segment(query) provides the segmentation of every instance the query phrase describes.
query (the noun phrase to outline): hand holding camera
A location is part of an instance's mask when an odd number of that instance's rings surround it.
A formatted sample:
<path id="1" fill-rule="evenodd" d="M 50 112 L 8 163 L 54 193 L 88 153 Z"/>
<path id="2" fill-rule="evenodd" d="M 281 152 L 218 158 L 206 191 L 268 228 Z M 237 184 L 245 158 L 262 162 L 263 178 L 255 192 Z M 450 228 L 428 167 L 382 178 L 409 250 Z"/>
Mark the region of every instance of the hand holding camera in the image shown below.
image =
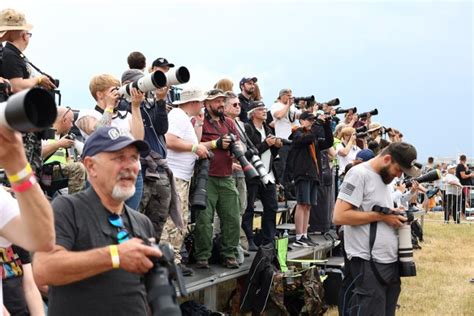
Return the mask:
<path id="1" fill-rule="evenodd" d="M 61 148 L 68 148 L 74 145 L 75 141 L 75 139 L 72 139 L 69 135 L 65 135 L 67 136 L 64 136 L 58 140 L 58 146 Z"/>
<path id="2" fill-rule="evenodd" d="M 106 110 L 107 108 L 113 110 L 117 106 L 119 99 L 120 94 L 119 96 L 118 88 L 114 87 L 112 88 L 110 88 L 108 92 L 104 95 L 105 102 L 107 105 Z"/>
<path id="3" fill-rule="evenodd" d="M 205 159 L 209 157 L 209 152 L 207 148 L 203 145 L 202 144 L 198 144 L 195 153 L 200 159 Z"/>
<path id="4" fill-rule="evenodd" d="M 131 104 L 133 108 L 139 108 L 144 99 L 144 93 L 143 93 L 135 88 L 132 88 L 131 91 Z"/>
<path id="5" fill-rule="evenodd" d="M 162 254 L 159 249 L 145 245 L 142 239 L 134 238 L 129 240 L 118 245 L 119 252 L 120 256 L 120 268 L 127 271 L 132 273 L 143 274 L 147 273 L 154 265 L 150 257 L 154 257 L 159 258 Z"/>
<path id="6" fill-rule="evenodd" d="M 38 77 L 37 78 L 37 85 L 42 87 L 48 90 L 53 90 L 57 88 L 56 86 L 51 80 L 48 76 L 42 75 Z"/>
<path id="7" fill-rule="evenodd" d="M 232 140 L 230 136 L 229 135 L 225 135 L 216 140 L 216 148 L 225 150 L 228 149 L 230 144 L 231 144 Z"/>
<path id="8" fill-rule="evenodd" d="M 269 147 L 270 145 L 270 147 L 275 145 L 277 138 L 273 135 L 270 134 L 265 140 L 265 142 L 266 142 Z"/>

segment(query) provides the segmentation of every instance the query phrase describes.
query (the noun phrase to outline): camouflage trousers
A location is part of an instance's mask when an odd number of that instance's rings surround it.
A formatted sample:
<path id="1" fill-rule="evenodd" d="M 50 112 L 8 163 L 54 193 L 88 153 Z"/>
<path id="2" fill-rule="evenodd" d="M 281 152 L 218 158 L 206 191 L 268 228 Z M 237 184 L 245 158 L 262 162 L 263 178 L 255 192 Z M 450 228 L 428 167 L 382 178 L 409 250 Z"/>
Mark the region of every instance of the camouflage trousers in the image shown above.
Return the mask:
<path id="1" fill-rule="evenodd" d="M 159 242 L 162 236 L 163 228 L 166 222 L 169 217 L 169 213 L 171 201 L 171 187 L 169 178 L 166 173 L 160 173 L 160 178 L 156 180 L 150 180 L 144 177 L 143 188 L 143 193 L 138 210 L 149 218 L 154 226 L 156 242 Z"/>
<path id="2" fill-rule="evenodd" d="M 183 180 L 175 177 L 176 189 L 177 193 L 179 197 L 182 208 L 183 213 L 182 214 L 184 226 L 184 229 L 181 230 L 176 227 L 169 216 L 164 227 L 161 240 L 168 242 L 173 246 L 175 255 L 175 261 L 180 264 L 182 257 L 181 259 L 180 251 L 187 233 L 187 225 L 189 221 L 189 199 L 190 181 Z"/>
<path id="3" fill-rule="evenodd" d="M 84 165 L 80 162 L 68 162 L 67 164 L 59 166 L 55 166 L 53 170 L 53 180 L 57 180 L 62 178 L 63 176 L 68 178 L 68 194 L 76 193 L 80 191 L 84 188 L 86 177 L 86 171 Z"/>

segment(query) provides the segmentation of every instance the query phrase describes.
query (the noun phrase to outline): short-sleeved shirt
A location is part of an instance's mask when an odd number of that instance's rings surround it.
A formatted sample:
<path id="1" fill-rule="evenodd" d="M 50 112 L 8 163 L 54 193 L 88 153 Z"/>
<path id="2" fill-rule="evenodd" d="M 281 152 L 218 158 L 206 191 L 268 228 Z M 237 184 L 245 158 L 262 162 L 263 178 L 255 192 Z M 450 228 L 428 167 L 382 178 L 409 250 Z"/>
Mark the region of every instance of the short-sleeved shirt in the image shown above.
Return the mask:
<path id="1" fill-rule="evenodd" d="M 191 118 L 179 107 L 171 110 L 168 115 L 168 123 L 169 121 L 168 133 L 177 137 L 187 143 L 198 145 L 198 139 L 192 123 L 191 122 Z M 192 152 L 178 152 L 168 148 L 168 154 L 167 159 L 169 168 L 171 169 L 175 177 L 184 180 L 189 181 L 192 176 L 197 155 Z"/>
<path id="2" fill-rule="evenodd" d="M 459 185 L 461 185 L 461 184 L 460 180 L 454 175 L 449 173 L 445 175 L 444 181 L 446 185 L 445 187 L 446 193 L 446 194 L 457 195 L 461 195 L 462 191 L 462 189 L 458 186 L 451 184 L 448 183 L 452 182 L 450 183 L 455 183 Z"/>
<path id="3" fill-rule="evenodd" d="M 121 269 L 114 269 L 88 278 L 83 280 L 60 286 L 51 286 L 49 292 L 49 304 L 48 315 L 124 315 L 147 315 L 146 293 L 143 275 L 131 273 Z M 56 236 L 56 244 L 63 247 L 69 251 L 85 251 L 117 244 L 117 234 L 119 229 L 111 225 L 108 221 L 109 211 L 105 209 L 95 191 L 92 187 L 73 195 L 57 197 L 53 202 Z M 147 217 L 125 206 L 124 211 L 121 215 L 127 230 L 132 236 L 147 238 L 154 236 L 153 226 Z"/>
<path id="4" fill-rule="evenodd" d="M 22 248 L 14 245 L 4 248 L 0 248 L 0 263 L 3 268 L 2 271 L 3 291 L 4 295 L 3 300 L 5 306 L 11 315 L 28 315 L 28 309 L 22 285 L 24 272 L 23 265 L 31 263 L 31 258 L 29 252 Z"/>
<path id="5" fill-rule="evenodd" d="M 225 121 L 219 120 L 219 122 L 214 121 L 214 124 L 211 124 L 208 119 L 205 119 L 204 122 L 201 141 L 204 142 L 215 140 L 226 134 L 231 133 L 235 135 L 238 140 L 238 133 L 235 126 L 234 122 L 229 118 L 225 117 Z M 232 157 L 230 149 L 222 150 L 224 149 L 213 149 L 214 158 L 211 161 L 209 171 L 209 176 L 222 177 L 232 176 Z"/>
<path id="6" fill-rule="evenodd" d="M 7 42 L 3 50 L 2 65 L 1 73 L 4 78 L 8 79 L 17 78 L 28 79 L 30 76 L 30 72 L 27 66 L 25 61 L 25 57 L 21 51 L 11 43 Z"/>
<path id="7" fill-rule="evenodd" d="M 282 110 L 286 106 L 278 101 L 272 105 L 271 109 L 271 113 L 274 119 L 275 132 L 276 136 L 281 138 L 288 139 L 292 132 L 291 130 L 293 125 L 297 123 L 296 115 L 301 113 L 301 111 L 291 106 L 286 115 L 280 119 L 275 119 L 275 112 Z"/>
<path id="8" fill-rule="evenodd" d="M 132 117 L 130 114 L 125 111 L 119 111 L 119 113 L 114 115 L 112 119 L 111 126 L 116 127 L 122 131 L 126 133 L 131 133 L 130 124 Z M 77 119 L 76 123 L 81 119 L 86 116 L 90 116 L 95 118 L 98 120 L 102 119 L 103 114 L 96 110 L 81 110 Z M 82 129 L 79 129 L 85 142 L 90 135 L 86 134 Z"/>
<path id="9" fill-rule="evenodd" d="M 464 164 L 461 164 L 461 163 L 456 166 L 456 176 L 459 179 L 461 184 L 464 185 L 471 185 L 471 178 L 469 178 L 463 179 L 461 176 L 461 172 L 466 172 L 467 170 L 467 169 Z"/>
<path id="10" fill-rule="evenodd" d="M 9 193 L 4 190 L 3 186 L 0 185 L 0 230 L 4 228 L 13 218 L 20 214 L 19 211 L 19 207 L 17 202 Z M 11 242 L 4 238 L 0 236 L 0 247 L 6 248 L 10 246 Z M 3 287 L 1 283 L 1 277 L 0 279 L 0 304 L 3 304 L 3 296 L 2 289 Z"/>
<path id="11" fill-rule="evenodd" d="M 356 157 L 358 152 L 362 150 L 359 147 L 355 145 L 351 148 L 346 156 L 343 156 L 339 154 L 339 150 L 344 149 L 345 145 L 341 142 L 337 144 L 335 149 L 337 153 L 337 157 L 339 168 L 339 175 L 341 175 L 345 170 L 346 166 L 354 161 Z"/>
<path id="12" fill-rule="evenodd" d="M 338 198 L 351 204 L 357 209 L 362 212 L 367 211 L 371 211 L 375 205 L 386 207 L 393 208 L 393 203 L 390 185 L 386 185 L 382 180 L 381 176 L 374 170 L 369 162 L 364 162 L 350 169 L 345 177 L 340 189 Z M 381 263 L 392 263 L 398 261 L 398 242 L 396 230 L 385 223 L 381 221 L 377 223 L 377 233 L 372 253 L 374 261 Z M 344 225 L 344 240 L 345 250 L 349 259 L 353 257 L 358 257 L 366 260 L 370 260 L 370 249 L 369 245 L 370 227 L 370 224 L 363 225 Z"/>

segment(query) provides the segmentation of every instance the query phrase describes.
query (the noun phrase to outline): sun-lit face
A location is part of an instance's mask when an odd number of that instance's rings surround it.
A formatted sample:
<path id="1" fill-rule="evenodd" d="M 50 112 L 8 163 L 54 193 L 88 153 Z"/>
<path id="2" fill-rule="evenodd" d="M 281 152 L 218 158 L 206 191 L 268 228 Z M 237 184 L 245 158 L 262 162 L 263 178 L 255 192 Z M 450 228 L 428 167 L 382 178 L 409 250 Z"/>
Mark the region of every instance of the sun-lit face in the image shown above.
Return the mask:
<path id="1" fill-rule="evenodd" d="M 139 154 L 137 149 L 133 144 L 118 151 L 112 152 L 103 152 L 98 154 L 93 157 L 85 157 L 91 160 L 90 163 L 86 163 L 86 167 L 93 187 L 99 186 L 101 191 L 115 200 L 120 201 L 124 201 L 134 195 L 135 191 L 135 184 L 139 169 Z"/>

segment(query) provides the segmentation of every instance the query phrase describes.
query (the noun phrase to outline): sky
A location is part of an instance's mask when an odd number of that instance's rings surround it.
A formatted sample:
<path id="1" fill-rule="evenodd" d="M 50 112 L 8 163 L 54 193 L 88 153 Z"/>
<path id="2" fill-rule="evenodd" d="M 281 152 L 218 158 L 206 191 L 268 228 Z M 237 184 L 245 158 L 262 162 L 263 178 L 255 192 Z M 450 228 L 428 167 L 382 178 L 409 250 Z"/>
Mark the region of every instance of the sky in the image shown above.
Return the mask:
<path id="1" fill-rule="evenodd" d="M 238 81 L 245 76 L 257 76 L 267 108 L 271 106 L 281 88 L 292 88 L 294 96 L 314 95 L 319 102 L 339 97 L 343 108 L 356 106 L 360 112 L 378 109 L 379 115 L 372 119 L 385 126 L 398 128 L 418 150 L 418 160 L 425 161 L 428 156 L 456 158 L 461 153 L 474 157 L 473 62 L 473 1 L 287 1 L 177 0 L 173 1 L 45 0 L 3 0 L 0 9 L 10 7 L 23 11 L 29 23 L 34 24 L 33 35 L 25 54 L 36 66 L 60 80 L 62 104 L 81 109 L 92 108 L 96 105 L 88 90 L 89 81 L 95 74 L 110 73 L 119 78 L 127 68 L 126 58 L 131 51 L 142 51 L 149 65 L 158 57 L 164 57 L 174 64 L 187 67 L 192 75 L 188 85 L 209 89 L 221 78 L 230 78 L 234 83 L 234 91 L 239 93 Z"/>

